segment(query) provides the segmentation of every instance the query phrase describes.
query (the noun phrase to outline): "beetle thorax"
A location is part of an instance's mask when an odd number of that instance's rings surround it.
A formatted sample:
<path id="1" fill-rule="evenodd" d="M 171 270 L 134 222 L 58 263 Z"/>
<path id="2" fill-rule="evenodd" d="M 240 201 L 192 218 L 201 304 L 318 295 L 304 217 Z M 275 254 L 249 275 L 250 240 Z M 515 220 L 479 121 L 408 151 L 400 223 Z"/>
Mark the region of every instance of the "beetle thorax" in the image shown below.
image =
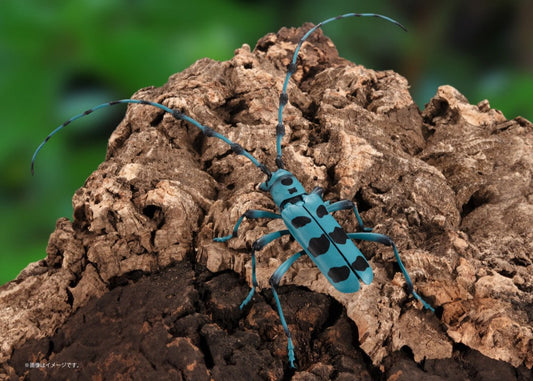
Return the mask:
<path id="1" fill-rule="evenodd" d="M 279 169 L 273 173 L 271 178 L 266 182 L 261 184 L 261 189 L 270 192 L 275 203 L 282 209 L 281 205 L 284 205 L 291 200 L 296 200 L 306 193 L 306 192 L 303 186 L 293 174 L 283 169 Z"/>

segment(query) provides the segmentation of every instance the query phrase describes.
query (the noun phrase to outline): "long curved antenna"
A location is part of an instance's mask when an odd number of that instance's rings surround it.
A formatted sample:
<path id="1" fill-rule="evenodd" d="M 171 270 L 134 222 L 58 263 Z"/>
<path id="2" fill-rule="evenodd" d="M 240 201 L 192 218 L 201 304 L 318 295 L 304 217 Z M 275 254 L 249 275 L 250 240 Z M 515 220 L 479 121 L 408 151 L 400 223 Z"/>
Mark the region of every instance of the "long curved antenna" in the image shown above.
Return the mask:
<path id="1" fill-rule="evenodd" d="M 250 161 L 270 178 L 271 177 L 271 173 L 265 165 L 261 163 L 239 144 L 233 142 L 223 135 L 215 131 L 211 128 L 203 125 L 194 119 L 177 110 L 171 109 L 159 103 L 144 100 L 128 99 L 122 99 L 101 104 L 94 107 L 69 119 L 51 132 L 37 148 L 33 155 L 31 163 L 31 173 L 34 174 L 34 165 L 36 157 L 39 152 L 52 136 L 68 125 L 72 122 L 87 115 L 88 115 L 97 110 L 119 104 L 127 104 L 131 103 L 136 104 L 151 105 L 171 114 L 175 118 L 179 120 L 183 120 L 192 124 L 201 130 L 206 136 L 218 138 L 228 144 L 233 152 L 238 155 L 242 155 L 249 159 Z"/>
<path id="2" fill-rule="evenodd" d="M 374 17 L 382 19 L 392 23 L 407 31 L 405 27 L 397 21 L 384 15 L 372 13 L 349 13 L 330 18 L 319 23 L 313 27 L 307 32 L 304 35 L 300 40 L 294 52 L 292 60 L 288 66 L 288 69 L 280 96 L 278 115 L 278 124 L 276 128 L 276 147 L 277 151 L 276 164 L 280 169 L 284 167 L 282 159 L 281 144 L 281 140 L 285 133 L 285 128 L 283 124 L 283 118 L 282 116 L 284 108 L 288 101 L 287 89 L 289 80 L 291 76 L 297 70 L 297 58 L 301 47 L 303 43 L 315 30 L 328 23 L 337 20 L 349 17 Z"/>

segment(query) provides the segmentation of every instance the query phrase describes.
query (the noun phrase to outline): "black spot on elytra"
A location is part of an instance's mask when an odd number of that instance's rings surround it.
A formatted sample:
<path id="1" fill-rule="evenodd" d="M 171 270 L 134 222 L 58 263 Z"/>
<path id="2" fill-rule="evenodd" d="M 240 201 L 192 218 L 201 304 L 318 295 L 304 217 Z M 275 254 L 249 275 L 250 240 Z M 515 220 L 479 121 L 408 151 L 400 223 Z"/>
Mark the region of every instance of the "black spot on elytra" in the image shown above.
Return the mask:
<path id="1" fill-rule="evenodd" d="M 302 201 L 302 196 L 300 195 L 298 195 L 285 200 L 280 204 L 280 210 L 283 210 L 288 203 L 292 204 L 296 204 L 298 202 Z"/>
<path id="2" fill-rule="evenodd" d="M 302 227 L 311 222 L 311 219 L 305 216 L 300 216 L 293 218 L 291 221 L 292 225 L 296 228 L 298 228 Z"/>
<path id="3" fill-rule="evenodd" d="M 324 254 L 329 250 L 330 244 L 329 238 L 324 234 L 323 234 L 319 237 L 310 239 L 309 244 L 308 250 L 314 257 Z"/>
<path id="4" fill-rule="evenodd" d="M 361 256 L 358 256 L 356 260 L 351 265 L 354 270 L 358 271 L 362 271 L 366 270 L 369 266 L 368 262 Z"/>
<path id="5" fill-rule="evenodd" d="M 326 207 L 324 205 L 320 205 L 316 210 L 316 213 L 319 218 L 321 218 L 326 215 L 328 214 Z"/>
<path id="6" fill-rule="evenodd" d="M 340 244 L 345 244 L 348 238 L 346 234 L 342 228 L 337 226 L 333 231 L 329 233 L 329 235 L 334 242 Z"/>
<path id="7" fill-rule="evenodd" d="M 289 194 L 292 194 L 297 192 L 297 190 L 294 186 L 293 188 L 288 189 Z"/>
<path id="8" fill-rule="evenodd" d="M 333 267 L 328 271 L 328 275 L 332 281 L 336 283 L 341 282 L 345 280 L 349 277 L 351 270 L 346 266 L 342 266 L 340 267 Z"/>
<path id="9" fill-rule="evenodd" d="M 293 181 L 292 177 L 286 177 L 281 179 L 281 183 L 286 186 L 292 185 Z"/>

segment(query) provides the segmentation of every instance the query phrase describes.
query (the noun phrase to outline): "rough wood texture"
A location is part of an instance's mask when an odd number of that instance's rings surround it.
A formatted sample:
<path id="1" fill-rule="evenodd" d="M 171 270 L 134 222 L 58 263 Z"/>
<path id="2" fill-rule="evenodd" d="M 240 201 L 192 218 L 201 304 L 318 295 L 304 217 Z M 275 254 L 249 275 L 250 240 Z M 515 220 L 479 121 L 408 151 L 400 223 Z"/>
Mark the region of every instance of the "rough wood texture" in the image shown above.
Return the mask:
<path id="1" fill-rule="evenodd" d="M 269 196 L 255 189 L 265 176 L 245 158 L 234 155 L 222 141 L 205 138 L 198 130 L 148 106 L 132 105 L 110 139 L 107 158 L 73 196 L 74 220 L 59 219 L 44 260 L 29 265 L 18 278 L 0 288 L 1 364 L 4 377 L 48 375 L 51 379 L 83 377 L 92 374 L 140 376 L 145 379 L 166 374 L 169 379 L 251 379 L 344 379 L 348 377 L 410 379 L 417 377 L 481 379 L 489 373 L 500 379 L 528 379 L 533 365 L 533 186 L 533 124 L 519 117 L 509 121 L 485 101 L 473 106 L 454 88 L 443 85 L 422 113 L 413 102 L 405 79 L 392 71 L 376 72 L 339 58 L 333 43 L 318 31 L 302 47 L 300 64 L 289 85 L 289 104 L 285 111 L 284 158 L 287 166 L 309 190 L 318 185 L 324 187 L 326 200 L 350 199 L 356 201 L 366 224 L 394 239 L 417 290 L 438 309 L 436 315 L 426 311 L 407 294 L 390 248 L 369 244 L 359 245 L 374 269 L 375 281 L 354 294 L 339 294 L 307 259 L 298 261 L 284 278 L 285 289 L 281 299 L 295 340 L 299 369 L 294 375 L 286 366 L 286 341 L 269 293 L 267 280 L 281 262 L 300 248 L 285 236 L 258 253 L 258 282 L 263 290 L 243 313 L 237 309 L 248 288 L 233 272 L 250 281 L 250 244 L 261 235 L 282 228 L 281 221 L 244 221 L 237 238 L 226 244 L 212 242 L 212 237 L 228 234 L 239 216 L 248 209 L 275 210 Z M 283 29 L 260 40 L 253 52 L 244 44 L 230 61 L 218 62 L 204 58 L 171 78 L 163 87 L 141 89 L 132 98 L 156 101 L 178 109 L 238 142 L 269 167 L 274 167 L 278 99 L 289 58 L 307 25 L 299 29 Z M 78 362 L 82 368 L 69 373 L 29 370 L 25 362 Z M 358 230 L 352 213 L 338 212 L 336 217 L 348 232 Z"/>

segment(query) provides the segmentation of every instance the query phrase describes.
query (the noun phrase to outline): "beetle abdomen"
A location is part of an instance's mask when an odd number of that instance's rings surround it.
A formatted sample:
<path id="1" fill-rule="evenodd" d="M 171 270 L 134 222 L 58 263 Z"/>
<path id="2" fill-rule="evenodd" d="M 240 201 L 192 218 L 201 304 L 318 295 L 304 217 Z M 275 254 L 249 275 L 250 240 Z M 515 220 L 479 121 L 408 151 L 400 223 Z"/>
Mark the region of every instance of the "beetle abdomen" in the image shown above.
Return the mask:
<path id="1" fill-rule="evenodd" d="M 359 279 L 366 284 L 372 283 L 373 274 L 370 266 L 363 255 L 355 245 L 347 236 L 345 232 L 332 215 L 327 212 L 327 208 L 320 196 L 316 194 L 302 196 L 302 201 L 295 204 L 287 205 L 281 214 L 290 232 L 325 276 L 336 289 L 345 293 L 350 293 L 358 291 L 360 287 Z"/>

